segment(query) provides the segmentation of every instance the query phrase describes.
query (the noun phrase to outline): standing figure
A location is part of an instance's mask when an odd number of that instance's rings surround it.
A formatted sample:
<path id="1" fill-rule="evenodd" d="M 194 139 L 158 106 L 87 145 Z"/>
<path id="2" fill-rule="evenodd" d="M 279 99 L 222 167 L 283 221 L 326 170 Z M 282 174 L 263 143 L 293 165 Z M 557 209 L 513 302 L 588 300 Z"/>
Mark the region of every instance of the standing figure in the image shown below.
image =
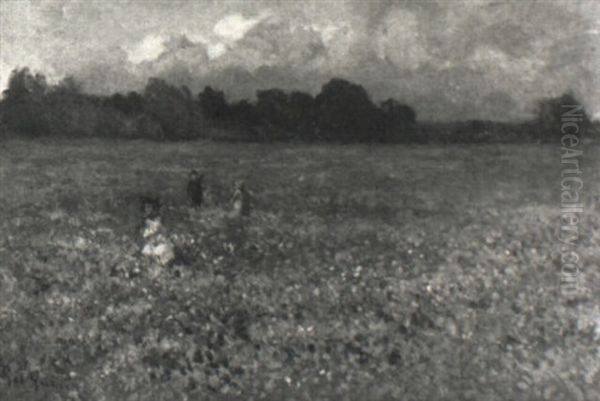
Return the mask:
<path id="1" fill-rule="evenodd" d="M 236 181 L 234 187 L 234 193 L 231 200 L 232 208 L 231 217 L 248 216 L 250 213 L 250 196 L 247 190 L 243 181 Z"/>
<path id="2" fill-rule="evenodd" d="M 147 219 L 154 219 L 160 216 L 161 203 L 159 197 L 154 195 L 144 195 L 139 198 L 140 204 L 140 209 L 144 221 Z"/>
<path id="3" fill-rule="evenodd" d="M 196 170 L 192 170 L 189 175 L 187 187 L 187 193 L 190 199 L 194 206 L 199 207 L 201 206 L 203 199 L 203 175 L 198 173 Z"/>

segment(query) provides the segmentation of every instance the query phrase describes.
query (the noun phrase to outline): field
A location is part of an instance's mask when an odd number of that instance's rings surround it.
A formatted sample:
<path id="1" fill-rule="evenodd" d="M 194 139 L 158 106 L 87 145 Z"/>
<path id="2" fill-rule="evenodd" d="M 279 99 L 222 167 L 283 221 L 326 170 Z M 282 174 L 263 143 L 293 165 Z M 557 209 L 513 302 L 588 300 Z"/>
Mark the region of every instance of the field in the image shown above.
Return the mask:
<path id="1" fill-rule="evenodd" d="M 600 400 L 600 148 L 587 146 L 582 159 L 584 212 L 580 217 L 577 247 L 585 292 L 567 303 L 560 288 L 560 198 L 561 148 L 549 145 L 453 146 L 335 146 L 91 141 L 11 141 L 0 144 L 0 400 L 254 400 Z M 138 197 L 146 193 L 161 197 L 164 227 L 183 258 L 166 267 L 140 253 Z M 234 220 L 226 216 L 232 184 L 235 179 L 244 179 L 253 194 L 253 212 L 249 218 Z M 191 168 L 205 171 L 210 189 L 208 205 L 194 211 L 185 198 L 186 175 Z"/>

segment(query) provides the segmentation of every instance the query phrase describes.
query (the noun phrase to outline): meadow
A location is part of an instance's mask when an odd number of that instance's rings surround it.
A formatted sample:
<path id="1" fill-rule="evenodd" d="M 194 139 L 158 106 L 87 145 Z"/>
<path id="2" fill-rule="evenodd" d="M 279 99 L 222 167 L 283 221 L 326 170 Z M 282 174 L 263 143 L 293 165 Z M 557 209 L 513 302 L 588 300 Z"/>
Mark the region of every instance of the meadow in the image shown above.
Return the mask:
<path id="1" fill-rule="evenodd" d="M 600 147 L 585 146 L 582 160 L 584 213 L 580 215 L 578 243 L 584 290 L 576 300 L 565 300 L 560 288 L 560 147 L 556 145 L 402 145 L 230 144 L 206 142 L 166 143 L 106 140 L 8 140 L 0 143 L 0 400 L 484 400 L 599 400 L 600 391 Z M 164 227 L 183 258 L 168 267 L 140 254 L 138 197 L 144 193 L 161 197 Z M 243 178 L 252 192 L 253 210 L 250 218 L 234 221 L 226 216 L 234 180 Z M 207 204 L 196 211 L 185 196 L 186 177 L 192 167 L 205 172 L 208 185 Z"/>

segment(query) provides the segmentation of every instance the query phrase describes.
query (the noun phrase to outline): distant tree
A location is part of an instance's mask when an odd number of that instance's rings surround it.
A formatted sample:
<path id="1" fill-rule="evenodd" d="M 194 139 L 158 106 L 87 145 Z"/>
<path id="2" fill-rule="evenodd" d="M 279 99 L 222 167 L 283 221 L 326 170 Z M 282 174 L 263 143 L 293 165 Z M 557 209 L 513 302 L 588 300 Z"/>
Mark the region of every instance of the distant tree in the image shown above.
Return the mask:
<path id="1" fill-rule="evenodd" d="M 563 119 L 569 118 L 578 120 L 579 132 L 575 133 L 572 129 L 567 132 L 581 135 L 591 126 L 590 118 L 582 104 L 573 93 L 569 92 L 558 97 L 542 99 L 538 103 L 537 111 L 538 139 L 543 140 L 550 139 L 547 137 L 554 137 L 563 135 L 561 130 Z"/>
<path id="2" fill-rule="evenodd" d="M 94 97 L 81 93 L 81 85 L 73 76 L 67 76 L 49 90 L 44 107 L 47 114 L 49 129 L 48 134 L 55 136 L 97 136 L 98 121 L 99 111 L 101 106 L 97 105 Z"/>
<path id="3" fill-rule="evenodd" d="M 32 74 L 28 67 L 13 70 L 9 78 L 7 89 L 3 92 L 3 96 L 7 101 L 30 100 L 41 100 L 46 93 L 48 89 L 47 81 L 44 75 L 40 73 Z"/>
<path id="4" fill-rule="evenodd" d="M 289 119 L 289 113 L 288 96 L 282 89 L 269 89 L 267 90 L 259 90 L 256 94 L 257 100 L 256 105 L 257 111 L 262 119 L 267 120 L 271 123 L 280 126 L 286 126 Z"/>
<path id="5" fill-rule="evenodd" d="M 340 140 L 344 142 L 361 141 L 372 141 L 380 139 L 381 131 L 381 114 L 378 108 L 374 105 L 363 87 L 345 80 L 335 78 L 326 83 L 315 99 L 318 128 L 323 136 L 327 139 Z"/>
<path id="6" fill-rule="evenodd" d="M 409 106 L 402 104 L 394 99 L 391 98 L 381 103 L 381 108 L 382 110 L 390 121 L 396 124 L 409 125 L 414 125 L 416 122 L 416 112 Z"/>
<path id="7" fill-rule="evenodd" d="M 138 115 L 143 112 L 144 106 L 144 101 L 142 96 L 138 93 L 134 91 L 132 91 L 125 95 L 120 93 L 116 93 L 104 99 L 104 104 L 107 106 L 119 111 L 125 115 L 129 116 Z"/>
<path id="8" fill-rule="evenodd" d="M 248 140 L 255 141 L 264 141 L 268 139 L 268 135 L 261 126 L 261 119 L 255 106 L 247 100 L 243 99 L 231 104 L 230 109 L 230 123 L 237 126 L 241 134 L 241 136 Z"/>
<path id="9" fill-rule="evenodd" d="M 126 98 L 123 94 L 119 93 L 114 93 L 116 94 L 111 95 L 106 98 L 104 103 L 109 107 L 111 107 L 127 115 L 129 111 L 128 103 Z"/>
<path id="10" fill-rule="evenodd" d="M 206 86 L 203 91 L 199 93 L 198 97 L 203 113 L 209 120 L 222 121 L 228 118 L 230 113 L 230 108 L 223 91 L 214 90 L 211 86 Z"/>
<path id="11" fill-rule="evenodd" d="M 81 83 L 76 80 L 73 76 L 66 76 L 53 88 L 53 92 L 58 92 L 66 94 L 75 95 L 80 95 L 82 92 L 82 87 Z"/>
<path id="12" fill-rule="evenodd" d="M 114 107 L 115 99 L 121 100 L 120 106 L 127 108 L 127 98 L 121 94 L 108 97 L 83 93 L 81 83 L 71 76 L 67 76 L 49 90 L 46 99 L 44 106 L 46 113 L 49 127 L 48 134 L 56 136 L 79 137 L 140 137 L 135 119 L 128 116 Z"/>
<path id="13" fill-rule="evenodd" d="M 315 134 L 316 123 L 315 122 L 316 118 L 315 99 L 309 94 L 303 92 L 295 91 L 289 95 L 289 129 L 293 132 L 300 134 L 301 138 L 308 140 L 316 139 Z"/>
<path id="14" fill-rule="evenodd" d="M 486 130 L 491 123 L 491 122 L 478 119 L 467 120 L 468 127 L 469 125 L 469 130 L 475 133 L 478 133 Z"/>
<path id="15" fill-rule="evenodd" d="M 127 106 L 126 110 L 126 114 L 139 114 L 143 112 L 144 103 L 142 95 L 135 91 L 130 91 L 126 96 Z"/>
<path id="16" fill-rule="evenodd" d="M 195 99 L 187 86 L 177 87 L 157 78 L 151 78 L 142 92 L 116 93 L 109 96 L 91 95 L 83 92 L 81 84 L 70 75 L 55 85 L 48 85 L 43 74 L 32 74 L 28 68 L 13 70 L 0 105 L 1 130 L 27 135 L 139 137 L 176 140 L 197 138 L 204 134 L 205 116 L 212 121 L 219 121 L 219 130 L 233 132 L 231 138 L 265 141 L 295 137 L 306 140 L 332 140 L 346 142 L 395 140 L 413 138 L 416 116 L 413 109 L 390 98 L 376 107 L 363 87 L 342 79 L 331 79 L 316 97 L 297 91 L 288 93 L 276 88 L 257 91 L 255 104 L 245 100 L 228 103 L 223 92 L 207 86 Z M 546 110 L 552 102 L 543 103 Z"/>
<path id="17" fill-rule="evenodd" d="M 591 122 L 589 129 L 589 131 L 591 134 L 591 136 L 600 140 L 600 120 L 593 120 L 595 121 Z"/>
<path id="18" fill-rule="evenodd" d="M 201 110 L 194 105 L 191 97 L 191 93 L 187 87 L 178 88 L 169 84 L 164 80 L 157 78 L 150 78 L 144 90 L 144 104 L 145 112 L 160 125 L 165 136 L 170 140 L 190 139 L 198 137 L 202 134 L 203 124 Z"/>
<path id="19" fill-rule="evenodd" d="M 259 124 L 260 119 L 255 106 L 248 101 L 244 99 L 231 104 L 231 112 L 232 120 L 242 124 L 251 126 Z"/>
<path id="20" fill-rule="evenodd" d="M 381 103 L 381 109 L 383 113 L 383 122 L 386 140 L 397 141 L 412 141 L 418 139 L 415 137 L 416 117 L 416 113 L 411 107 L 403 104 L 394 99 L 391 98 Z"/>
<path id="21" fill-rule="evenodd" d="M 48 91 L 48 87 L 45 76 L 39 73 L 33 75 L 28 68 L 14 69 L 10 76 L 7 88 L 3 93 L 3 114 L 2 112 L 3 124 L 9 130 L 23 135 L 34 136 L 44 135 L 48 130 L 48 125 L 47 116 L 44 107 L 44 100 Z"/>

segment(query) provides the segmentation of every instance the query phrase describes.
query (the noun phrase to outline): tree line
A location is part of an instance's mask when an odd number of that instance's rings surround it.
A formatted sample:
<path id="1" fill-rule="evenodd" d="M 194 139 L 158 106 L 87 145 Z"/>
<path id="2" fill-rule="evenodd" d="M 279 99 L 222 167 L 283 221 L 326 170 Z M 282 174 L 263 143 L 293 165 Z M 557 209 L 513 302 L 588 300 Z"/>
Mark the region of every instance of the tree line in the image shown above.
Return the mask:
<path id="1" fill-rule="evenodd" d="M 418 123 L 415 109 L 391 97 L 377 105 L 362 86 L 340 78 L 334 78 L 324 84 L 316 96 L 300 91 L 287 92 L 276 88 L 256 91 L 256 100 L 228 101 L 223 91 L 208 86 L 195 96 L 186 86 L 177 87 L 159 78 L 150 78 L 141 92 L 116 93 L 109 96 L 85 94 L 75 79 L 68 77 L 53 85 L 48 84 L 44 75 L 22 68 L 13 71 L 0 103 L 0 122 L 3 131 L 14 135 L 34 137 L 47 136 L 139 138 L 158 140 L 189 140 L 207 138 L 218 140 L 275 141 L 323 141 L 349 143 L 354 142 L 503 142 L 551 140 L 560 134 L 560 117 L 564 105 L 579 104 L 572 94 L 539 100 L 537 119 L 523 123 L 503 123 L 479 120 L 432 124 Z M 589 115 L 582 110 L 582 128 L 590 125 Z"/>

